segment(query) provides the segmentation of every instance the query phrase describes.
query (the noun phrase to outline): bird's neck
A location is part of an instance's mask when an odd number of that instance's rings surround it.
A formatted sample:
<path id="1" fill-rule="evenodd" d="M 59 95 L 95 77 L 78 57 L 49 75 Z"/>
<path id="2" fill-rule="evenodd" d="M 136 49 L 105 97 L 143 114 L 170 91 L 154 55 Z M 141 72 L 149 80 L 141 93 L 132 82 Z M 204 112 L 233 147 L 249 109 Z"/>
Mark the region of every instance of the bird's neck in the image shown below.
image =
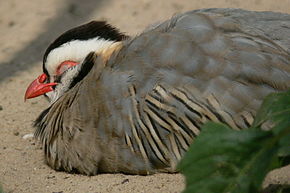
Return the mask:
<path id="1" fill-rule="evenodd" d="M 115 53 L 119 51 L 123 46 L 122 42 L 116 42 L 112 44 L 99 51 L 96 52 L 98 56 L 99 54 L 102 58 L 104 63 L 105 63 L 109 60 L 113 53 Z"/>

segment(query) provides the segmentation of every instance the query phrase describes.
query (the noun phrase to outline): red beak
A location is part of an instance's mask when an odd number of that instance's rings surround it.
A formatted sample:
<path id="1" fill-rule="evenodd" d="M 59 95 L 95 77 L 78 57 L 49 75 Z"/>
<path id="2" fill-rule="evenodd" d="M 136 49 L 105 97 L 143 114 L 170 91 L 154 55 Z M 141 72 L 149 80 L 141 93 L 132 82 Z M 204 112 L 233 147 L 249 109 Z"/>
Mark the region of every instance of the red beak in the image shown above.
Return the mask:
<path id="1" fill-rule="evenodd" d="M 47 78 L 47 76 L 46 74 L 42 74 L 30 84 L 26 91 L 25 96 L 25 100 L 28 99 L 32 98 L 37 97 L 53 90 L 52 86 L 54 86 L 58 84 L 56 83 L 44 83 Z"/>

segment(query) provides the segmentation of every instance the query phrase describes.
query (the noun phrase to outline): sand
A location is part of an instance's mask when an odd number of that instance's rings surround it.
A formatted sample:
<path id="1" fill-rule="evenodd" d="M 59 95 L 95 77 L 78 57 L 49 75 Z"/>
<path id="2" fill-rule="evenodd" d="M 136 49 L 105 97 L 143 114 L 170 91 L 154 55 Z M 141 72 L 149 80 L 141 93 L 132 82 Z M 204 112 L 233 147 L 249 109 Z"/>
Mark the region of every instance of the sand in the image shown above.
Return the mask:
<path id="1" fill-rule="evenodd" d="M 6 193 L 65 193 L 130 192 L 163 192 L 167 193 L 180 192 L 184 189 L 184 180 L 181 174 L 159 174 L 148 176 L 141 176 L 117 174 L 103 174 L 91 177 L 54 171 L 44 163 L 42 151 L 38 143 L 31 138 L 24 139 L 23 137 L 34 131 L 32 124 L 37 115 L 48 105 L 44 98 L 33 99 L 24 103 L 23 96 L 26 88 L 33 79 L 42 72 L 41 62 L 44 51 L 49 43 L 61 33 L 68 29 L 91 20 L 105 20 L 130 35 L 139 34 L 147 25 L 169 18 L 174 14 L 194 9 L 218 7 L 227 7 L 242 8 L 252 10 L 261 10 L 285 12 L 290 13 L 290 0 L 282 0 L 278 1 L 268 0 L 187 0 L 180 1 L 175 0 L 141 0 L 137 1 L 131 0 L 52 0 L 1 0 L 0 5 L 0 122 L 0 181 Z M 276 170 L 268 177 L 267 182 L 290 183 L 290 166 L 280 170 Z"/>

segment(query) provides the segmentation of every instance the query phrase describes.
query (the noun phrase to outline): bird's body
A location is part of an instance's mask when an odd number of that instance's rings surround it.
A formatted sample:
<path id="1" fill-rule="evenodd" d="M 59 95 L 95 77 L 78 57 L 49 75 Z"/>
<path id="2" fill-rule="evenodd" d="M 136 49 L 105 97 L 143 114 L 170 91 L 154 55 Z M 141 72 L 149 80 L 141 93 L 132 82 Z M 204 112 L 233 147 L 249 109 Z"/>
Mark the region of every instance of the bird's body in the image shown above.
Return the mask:
<path id="1" fill-rule="evenodd" d="M 53 92 L 57 92 L 63 83 L 66 77 L 73 77 L 62 90 L 61 94 L 54 95 L 51 106 L 40 115 L 36 122 L 37 129 L 35 134 L 43 144 L 46 162 L 54 169 L 93 175 L 99 172 L 121 172 L 135 174 L 146 174 L 160 172 L 175 172 L 177 163 L 200 131 L 200 126 L 207 121 L 222 122 L 237 130 L 249 127 L 252 123 L 256 113 L 264 97 L 270 93 L 290 89 L 290 15 L 268 12 L 251 12 L 234 9 L 213 9 L 194 11 L 179 15 L 163 23 L 153 26 L 137 37 L 116 41 L 101 51 L 91 52 L 82 63 L 72 68 L 73 73 L 75 68 L 77 75 L 64 76 L 70 72 L 65 72 L 60 79 Z M 268 129 L 267 125 L 263 126 Z"/>

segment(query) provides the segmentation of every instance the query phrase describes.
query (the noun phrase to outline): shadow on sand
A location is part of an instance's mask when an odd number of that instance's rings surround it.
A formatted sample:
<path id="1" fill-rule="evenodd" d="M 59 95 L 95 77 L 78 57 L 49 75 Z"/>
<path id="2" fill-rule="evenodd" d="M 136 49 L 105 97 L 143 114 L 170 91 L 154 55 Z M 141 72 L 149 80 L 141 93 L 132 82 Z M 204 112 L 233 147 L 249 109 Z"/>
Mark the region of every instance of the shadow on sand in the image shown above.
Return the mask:
<path id="1" fill-rule="evenodd" d="M 32 67 L 35 63 L 42 60 L 42 56 L 46 48 L 52 40 L 53 41 L 59 35 L 63 32 L 69 29 L 82 23 L 88 22 L 88 19 L 91 14 L 98 9 L 102 8 L 103 4 L 111 1 L 97 0 L 85 0 L 81 1 L 77 0 L 65 0 L 64 5 L 65 5 L 53 19 L 47 22 L 45 32 L 41 33 L 34 39 L 25 47 L 21 50 L 15 53 L 14 57 L 9 61 L 4 63 L 0 63 L 1 68 L 0 75 L 0 82 L 12 76 L 19 71 L 25 70 Z"/>

